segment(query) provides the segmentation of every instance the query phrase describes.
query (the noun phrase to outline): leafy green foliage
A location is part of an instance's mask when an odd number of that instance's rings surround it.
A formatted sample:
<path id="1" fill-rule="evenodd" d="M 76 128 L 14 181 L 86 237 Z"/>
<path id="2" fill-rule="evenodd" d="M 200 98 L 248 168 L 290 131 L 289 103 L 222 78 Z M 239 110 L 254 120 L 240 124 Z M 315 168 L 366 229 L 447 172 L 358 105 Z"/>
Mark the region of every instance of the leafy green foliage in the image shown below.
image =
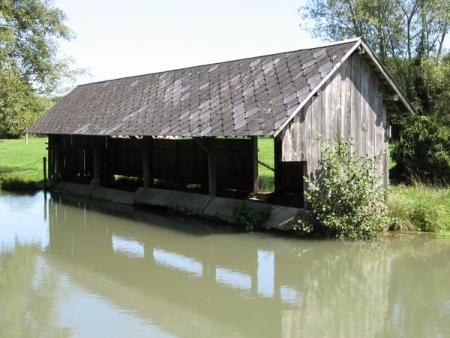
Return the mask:
<path id="1" fill-rule="evenodd" d="M 0 12 L 2 16 L 0 35 L 2 48 L 0 54 L 0 60 L 3 69 L 13 69 L 18 71 L 22 80 L 35 86 L 41 92 L 53 92 L 56 88 L 62 75 L 68 70 L 68 60 L 59 58 L 58 51 L 58 39 L 72 40 L 73 35 L 69 28 L 63 23 L 66 19 L 65 14 L 48 0 L 1 0 L 0 5 Z"/>
<path id="2" fill-rule="evenodd" d="M 393 170 L 393 177 L 400 180 L 410 182 L 417 181 L 440 185 L 447 185 L 450 181 L 450 126 L 432 116 L 410 116 L 402 122 L 400 136 L 392 153 L 392 158 L 396 162 L 396 166 Z"/>
<path id="3" fill-rule="evenodd" d="M 258 227 L 270 216 L 271 212 L 270 206 L 259 210 L 254 209 L 244 202 L 240 202 L 236 207 L 233 212 L 235 218 L 235 222 L 239 225 L 243 227 L 247 232 L 253 232 L 257 231 Z"/>
<path id="4" fill-rule="evenodd" d="M 299 9 L 304 19 L 304 28 L 314 36 L 329 41 L 333 41 L 360 36 L 365 40 L 404 91 L 409 100 L 414 104 L 417 109 L 425 114 L 435 113 L 434 109 L 435 99 L 441 95 L 433 89 L 433 81 L 426 72 L 430 70 L 427 60 L 433 58 L 440 61 L 443 54 L 445 39 L 450 30 L 450 2 L 446 0 L 337 0 L 309 0 L 307 4 Z M 446 71 L 439 62 L 434 65 L 433 72 L 441 73 Z"/>
<path id="5" fill-rule="evenodd" d="M 73 80 L 81 71 L 70 69 L 71 60 L 59 57 L 58 39 L 70 40 L 72 36 L 71 30 L 63 23 L 67 19 L 62 11 L 54 7 L 49 0 L 1 0 L 0 5 L 0 137 L 17 137 L 28 126 L 44 113 L 46 105 L 38 94 L 51 94 L 59 90 L 65 90 L 61 87 L 63 81 Z"/>
<path id="6" fill-rule="evenodd" d="M 346 140 L 339 137 L 334 141 L 329 141 L 327 145 L 321 140 L 321 157 L 317 177 L 305 178 L 309 185 L 309 189 L 306 193 L 308 205 L 312 212 L 312 226 L 305 224 L 300 224 L 300 228 L 305 232 L 309 231 L 321 237 L 360 239 L 370 239 L 376 236 L 379 231 L 388 227 L 390 221 L 384 200 L 386 193 L 386 188 L 381 183 L 380 164 L 380 157 L 373 158 L 357 156 L 353 140 Z"/>
<path id="7" fill-rule="evenodd" d="M 22 80 L 17 74 L 11 73 L 11 71 L 2 71 L 0 68 L 0 138 L 14 138 L 19 137 L 21 133 L 47 111 L 53 104 L 52 99 L 37 95 L 28 83 Z"/>
<path id="8" fill-rule="evenodd" d="M 442 58 L 432 57 L 428 58 L 421 63 L 418 72 L 423 81 L 424 93 L 429 104 L 428 111 L 426 106 L 418 108 L 426 115 L 430 115 L 432 114 L 440 118 L 444 118 L 449 119 L 450 115 L 450 54 L 448 54 Z"/>

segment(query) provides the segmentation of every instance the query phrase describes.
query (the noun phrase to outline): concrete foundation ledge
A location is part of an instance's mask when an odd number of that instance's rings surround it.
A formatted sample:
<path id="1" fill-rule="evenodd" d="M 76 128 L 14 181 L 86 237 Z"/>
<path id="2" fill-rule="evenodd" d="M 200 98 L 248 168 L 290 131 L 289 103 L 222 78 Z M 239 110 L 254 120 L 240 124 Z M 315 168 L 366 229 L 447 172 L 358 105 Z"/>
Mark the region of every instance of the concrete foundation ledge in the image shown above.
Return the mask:
<path id="1" fill-rule="evenodd" d="M 239 204 L 244 203 L 250 208 L 256 211 L 263 211 L 269 207 L 271 211 L 270 217 L 262 224 L 263 227 L 285 231 L 292 230 L 304 213 L 303 209 L 273 205 L 249 201 L 245 201 L 227 198 L 215 197 L 205 210 L 204 215 L 220 219 L 231 223 L 235 223 L 234 211 Z"/>
<path id="2" fill-rule="evenodd" d="M 207 195 L 176 191 L 148 188 L 139 188 L 134 195 L 135 204 L 140 205 L 167 207 L 178 211 L 182 211 L 202 215 L 208 204 L 211 202 L 212 198 Z"/>
<path id="3" fill-rule="evenodd" d="M 132 205 L 134 204 L 134 193 L 132 192 L 124 191 L 102 187 L 98 187 L 93 189 L 91 193 L 90 198 L 111 202 Z"/>
<path id="4" fill-rule="evenodd" d="M 231 223 L 235 223 L 234 211 L 239 204 L 244 203 L 253 210 L 260 211 L 270 208 L 271 212 L 270 217 L 261 225 L 264 227 L 286 231 L 291 230 L 304 215 L 304 209 L 273 205 L 245 200 L 246 201 L 220 197 L 211 197 L 207 195 L 186 192 L 147 188 L 140 188 L 135 192 L 129 192 L 107 188 L 79 184 L 67 182 L 60 182 L 53 186 L 52 190 L 56 192 L 84 197 L 104 201 L 129 205 L 148 206 L 167 207 L 177 211 L 185 212 L 203 217 L 216 218 Z"/>
<path id="5" fill-rule="evenodd" d="M 265 227 L 270 228 L 286 231 L 292 230 L 298 223 L 300 219 L 306 216 L 306 211 L 303 209 L 291 207 L 280 206 L 276 206 L 272 205 L 273 209 L 271 214 L 264 224 Z"/>
<path id="6" fill-rule="evenodd" d="M 52 186 L 51 190 L 60 193 L 73 195 L 85 197 L 89 197 L 91 195 L 92 189 L 89 185 L 80 184 L 62 181 L 59 182 Z"/>
<path id="7" fill-rule="evenodd" d="M 226 221 L 230 223 L 235 223 L 234 211 L 239 204 L 244 203 L 249 207 L 257 211 L 261 211 L 265 209 L 269 208 L 273 209 L 273 206 L 266 204 L 248 201 L 245 201 L 234 199 L 218 197 L 215 197 L 208 206 L 205 210 L 204 213 L 206 216 L 218 218 L 222 220 Z"/>

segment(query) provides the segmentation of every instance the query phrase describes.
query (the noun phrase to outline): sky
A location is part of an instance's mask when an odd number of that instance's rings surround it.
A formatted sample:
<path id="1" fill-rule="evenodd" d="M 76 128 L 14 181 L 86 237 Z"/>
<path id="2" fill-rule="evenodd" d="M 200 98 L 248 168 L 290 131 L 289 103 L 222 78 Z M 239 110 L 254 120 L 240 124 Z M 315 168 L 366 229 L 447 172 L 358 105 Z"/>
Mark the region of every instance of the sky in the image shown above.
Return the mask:
<path id="1" fill-rule="evenodd" d="M 307 0 L 143 0 L 54 0 L 54 5 L 64 11 L 68 18 L 66 24 L 76 33 L 76 38 L 69 42 L 60 41 L 61 52 L 75 60 L 74 66 L 88 70 L 90 76 L 81 76 L 76 83 L 81 84 L 218 62 L 301 49 L 321 45 L 320 41 L 313 39 L 310 34 L 300 28 L 301 18 L 297 11 Z"/>

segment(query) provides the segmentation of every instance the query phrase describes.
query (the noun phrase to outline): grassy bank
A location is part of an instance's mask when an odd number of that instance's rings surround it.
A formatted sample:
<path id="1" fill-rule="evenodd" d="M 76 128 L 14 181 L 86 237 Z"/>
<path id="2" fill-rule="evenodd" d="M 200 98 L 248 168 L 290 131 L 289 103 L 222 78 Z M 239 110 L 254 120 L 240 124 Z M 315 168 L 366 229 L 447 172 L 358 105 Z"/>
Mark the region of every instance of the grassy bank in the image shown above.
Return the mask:
<path id="1" fill-rule="evenodd" d="M 28 144 L 26 144 L 24 139 L 10 140 L 0 139 L 0 189 L 18 191 L 26 191 L 43 189 L 43 157 L 46 156 L 46 146 L 47 138 L 37 138 L 33 137 L 28 139 Z"/>
<path id="2" fill-rule="evenodd" d="M 388 204 L 391 214 L 396 220 L 394 227 L 400 230 L 407 230 L 439 232 L 446 232 L 450 231 L 450 188 L 436 188 L 419 184 L 412 186 L 391 186 L 388 200 Z"/>

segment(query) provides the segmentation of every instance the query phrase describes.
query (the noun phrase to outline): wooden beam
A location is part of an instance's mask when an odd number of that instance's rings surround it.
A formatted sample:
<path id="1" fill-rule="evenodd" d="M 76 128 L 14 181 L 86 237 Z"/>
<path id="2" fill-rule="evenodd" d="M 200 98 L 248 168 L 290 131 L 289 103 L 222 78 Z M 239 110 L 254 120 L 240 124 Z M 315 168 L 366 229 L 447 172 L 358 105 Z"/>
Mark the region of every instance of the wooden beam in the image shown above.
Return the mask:
<path id="1" fill-rule="evenodd" d="M 86 142 L 93 150 L 94 172 L 94 176 L 92 181 L 91 182 L 91 186 L 100 186 L 100 150 L 98 144 L 94 138 L 91 140 L 86 136 L 81 135 L 82 137 Z"/>
<path id="2" fill-rule="evenodd" d="M 143 156 L 143 179 L 144 187 L 148 188 L 149 187 L 151 182 L 150 163 L 150 150 L 149 152 L 150 144 L 150 139 L 146 137 L 144 137 L 143 142 L 143 150 L 142 148 Z"/>
<path id="3" fill-rule="evenodd" d="M 383 97 L 383 101 L 392 101 L 396 102 L 399 101 L 399 96 L 396 94 L 391 95 L 387 94 L 384 94 Z"/>
<path id="4" fill-rule="evenodd" d="M 130 137 L 130 140 L 142 151 L 143 167 L 143 183 L 146 188 L 150 186 L 150 177 L 151 179 L 150 172 L 150 146 L 149 138 L 145 137 L 141 140 L 140 140 L 135 137 Z"/>
<path id="5" fill-rule="evenodd" d="M 258 160 L 258 137 L 251 137 L 252 146 L 252 150 L 253 174 L 253 178 L 252 176 L 253 181 L 252 192 L 255 193 L 259 191 L 259 185 Z"/>
<path id="6" fill-rule="evenodd" d="M 265 167 L 266 168 L 272 171 L 273 173 L 275 170 L 275 169 L 266 163 L 262 161 L 258 160 L 258 163 Z"/>
<path id="7" fill-rule="evenodd" d="M 282 149 L 282 145 L 281 134 L 274 138 L 274 173 L 275 193 L 278 194 L 282 193 L 281 175 L 282 175 L 281 171 L 281 167 Z"/>
<path id="8" fill-rule="evenodd" d="M 94 148 L 94 180 L 97 180 L 99 184 L 100 176 L 100 150 L 98 146 L 96 145 Z"/>
<path id="9" fill-rule="evenodd" d="M 54 140 L 54 136 L 49 134 L 48 139 L 48 177 L 51 183 L 50 182 L 51 186 L 54 182 L 55 176 L 55 159 Z"/>
<path id="10" fill-rule="evenodd" d="M 194 138 L 199 145 L 207 152 L 208 158 L 208 189 L 210 197 L 216 196 L 217 190 L 217 184 L 216 180 L 217 176 L 216 163 L 216 152 L 214 142 L 215 138 Z"/>

